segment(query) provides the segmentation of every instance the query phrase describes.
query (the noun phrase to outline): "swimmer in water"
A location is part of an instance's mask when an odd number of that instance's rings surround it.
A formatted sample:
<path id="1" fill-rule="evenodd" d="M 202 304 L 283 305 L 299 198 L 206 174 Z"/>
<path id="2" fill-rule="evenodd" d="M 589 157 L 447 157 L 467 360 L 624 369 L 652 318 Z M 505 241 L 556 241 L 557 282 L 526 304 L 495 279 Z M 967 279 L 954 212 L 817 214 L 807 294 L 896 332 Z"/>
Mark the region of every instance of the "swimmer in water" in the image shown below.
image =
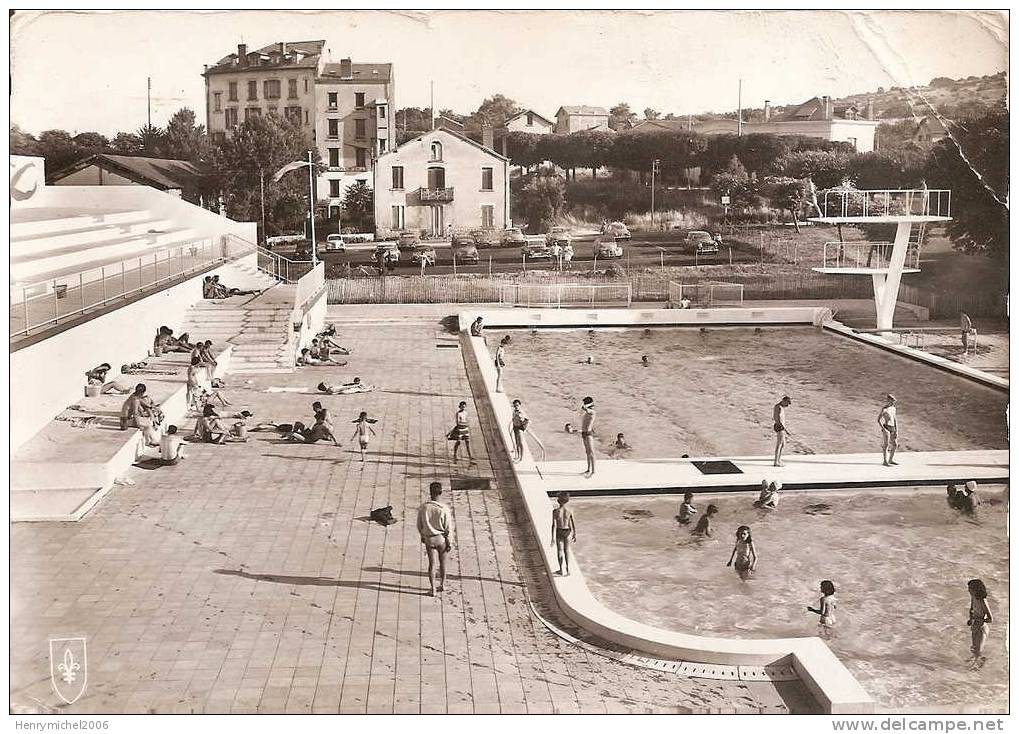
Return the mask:
<path id="1" fill-rule="evenodd" d="M 642 355 L 641 360 L 642 366 L 646 367 L 649 366 L 650 362 L 648 355 Z"/>
<path id="2" fill-rule="evenodd" d="M 741 580 L 746 581 L 753 575 L 757 561 L 757 556 L 749 526 L 742 525 L 736 530 L 736 540 L 727 566 L 734 566 L 737 573 Z"/>
<path id="3" fill-rule="evenodd" d="M 573 427 L 571 423 L 566 423 L 564 427 L 564 431 L 569 434 L 572 434 L 577 432 L 575 428 Z"/>
<path id="4" fill-rule="evenodd" d="M 692 535 L 702 537 L 711 537 L 712 535 L 710 526 L 712 517 L 719 512 L 717 506 L 713 504 L 709 504 L 706 509 L 704 515 L 699 519 L 697 524 L 691 532 Z"/>
<path id="5" fill-rule="evenodd" d="M 680 508 L 678 522 L 683 525 L 688 525 L 691 521 L 693 515 L 697 513 L 697 510 L 693 503 L 693 493 L 688 491 L 684 494 L 684 498 Z"/>

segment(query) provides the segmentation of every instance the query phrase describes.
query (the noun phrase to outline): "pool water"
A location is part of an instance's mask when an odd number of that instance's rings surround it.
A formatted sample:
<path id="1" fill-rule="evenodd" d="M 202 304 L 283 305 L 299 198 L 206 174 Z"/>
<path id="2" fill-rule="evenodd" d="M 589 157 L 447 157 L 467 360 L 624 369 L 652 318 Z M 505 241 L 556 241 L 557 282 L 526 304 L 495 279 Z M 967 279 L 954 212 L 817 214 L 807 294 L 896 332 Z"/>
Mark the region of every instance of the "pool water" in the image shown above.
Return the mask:
<path id="1" fill-rule="evenodd" d="M 581 399 L 590 394 L 597 402 L 596 448 L 602 457 L 637 458 L 768 455 L 773 452 L 772 407 L 786 393 L 794 400 L 786 415 L 790 434 L 786 453 L 842 453 L 879 452 L 881 448 L 877 417 L 887 392 L 898 397 L 900 451 L 1007 449 L 1006 393 L 814 327 L 751 328 L 710 327 L 703 333 L 694 328 L 614 329 L 487 330 L 487 343 L 493 353 L 503 333 L 513 336 L 506 352 L 505 389 L 509 397 L 521 399 L 534 431 L 546 446 L 548 460 L 582 459 L 581 439 L 562 430 L 567 422 L 579 427 Z M 621 431 L 633 449 L 616 452 L 611 446 Z M 650 357 L 650 366 L 640 364 L 644 353 Z M 590 354 L 595 364 L 583 363 Z"/>
<path id="2" fill-rule="evenodd" d="M 819 618 L 805 609 L 818 604 L 820 580 L 831 579 L 837 588 L 836 636 L 828 643 L 882 708 L 898 710 L 920 707 L 972 708 L 999 713 L 1008 710 L 1007 628 L 1009 613 L 1007 514 L 1003 487 L 981 487 L 978 493 L 985 501 L 973 521 L 948 508 L 944 495 L 925 490 L 785 493 L 776 511 L 753 509 L 753 497 L 743 494 L 711 498 L 718 507 L 711 538 L 696 539 L 676 521 L 680 497 L 572 499 L 578 532 L 576 557 L 593 594 L 611 610 L 653 626 L 708 636 L 759 638 L 816 636 Z M 968 579 L 984 579 L 994 620 L 985 650 L 987 663 L 980 671 L 969 671 Z M 743 524 L 750 526 L 759 557 L 755 575 L 745 583 L 726 564 L 733 547 L 735 529 Z M 702 515 L 709 500 L 698 497 L 694 502 Z"/>

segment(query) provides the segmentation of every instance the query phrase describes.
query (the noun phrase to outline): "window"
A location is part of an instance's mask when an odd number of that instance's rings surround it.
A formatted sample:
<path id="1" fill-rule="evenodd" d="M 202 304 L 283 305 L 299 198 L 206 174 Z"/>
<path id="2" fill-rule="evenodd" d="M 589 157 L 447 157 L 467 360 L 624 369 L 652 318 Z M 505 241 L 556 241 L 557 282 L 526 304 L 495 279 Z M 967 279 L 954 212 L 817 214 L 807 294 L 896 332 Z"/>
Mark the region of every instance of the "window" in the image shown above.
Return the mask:
<path id="1" fill-rule="evenodd" d="M 379 138 L 379 154 L 386 152 L 387 148 L 387 140 L 383 138 Z"/>
<path id="2" fill-rule="evenodd" d="M 355 139 L 364 139 L 366 132 L 365 120 L 361 119 L 357 119 L 355 122 Z"/>
<path id="3" fill-rule="evenodd" d="M 305 110 L 304 115 L 304 124 L 307 125 L 309 124 L 309 114 L 308 110 Z"/>
<path id="4" fill-rule="evenodd" d="M 249 101 L 253 100 L 257 100 L 257 81 L 253 80 L 248 81 L 248 93 L 247 98 Z"/>
<path id="5" fill-rule="evenodd" d="M 402 190 L 404 187 L 404 170 L 403 166 L 392 166 L 392 188 Z"/>
<path id="6" fill-rule="evenodd" d="M 442 146 L 441 142 L 436 141 L 431 143 L 431 161 L 442 161 Z"/>
<path id="7" fill-rule="evenodd" d="M 228 97 L 229 101 L 238 101 L 238 86 L 237 82 L 229 82 L 229 88 Z"/>
<path id="8" fill-rule="evenodd" d="M 261 109 L 257 107 L 249 107 L 245 109 L 245 122 L 261 115 Z"/>
<path id="9" fill-rule="evenodd" d="M 851 136 L 848 140 L 849 144 L 854 148 L 852 149 L 857 150 L 857 138 L 852 138 Z"/>
<path id="10" fill-rule="evenodd" d="M 482 228 L 494 228 L 494 205 L 482 205 L 481 210 Z"/>
<path id="11" fill-rule="evenodd" d="M 527 126 L 533 126 L 534 123 L 533 114 L 532 112 L 528 112 L 527 115 Z"/>
<path id="12" fill-rule="evenodd" d="M 225 142 L 226 137 L 224 132 L 213 132 L 212 138 L 214 143 L 221 144 Z"/>
<path id="13" fill-rule="evenodd" d="M 304 92 L 307 93 L 308 91 L 309 84 L 308 79 L 305 79 L 304 82 Z"/>
<path id="14" fill-rule="evenodd" d="M 340 167 L 340 148 L 328 148 L 329 158 L 329 167 Z"/>
<path id="15" fill-rule="evenodd" d="M 481 189 L 484 191 L 493 191 L 493 168 L 489 167 L 482 167 L 482 176 Z"/>
<path id="16" fill-rule="evenodd" d="M 406 222 L 405 221 L 405 206 L 399 205 L 392 205 L 392 229 L 402 230 L 405 229 Z"/>
<path id="17" fill-rule="evenodd" d="M 363 109 L 365 105 L 365 92 L 355 92 L 355 107 L 358 109 Z"/>
<path id="18" fill-rule="evenodd" d="M 214 112 L 221 112 L 221 92 L 215 92 L 213 96 L 214 96 Z"/>
<path id="19" fill-rule="evenodd" d="M 237 108 L 232 107 L 225 110 L 225 125 L 229 128 L 235 127 L 238 123 L 238 112 Z"/>
<path id="20" fill-rule="evenodd" d="M 338 105 L 337 96 L 338 98 L 338 92 L 328 92 L 328 108 L 332 110 L 337 109 Z"/>
<path id="21" fill-rule="evenodd" d="M 340 181 L 337 179 L 329 179 L 329 193 L 330 197 L 334 198 L 338 198 L 340 195 Z"/>
<path id="22" fill-rule="evenodd" d="M 296 125 L 301 125 L 302 119 L 302 108 L 299 106 L 289 106 L 285 108 L 285 113 L 286 119 Z"/>
<path id="23" fill-rule="evenodd" d="M 263 83 L 263 95 L 265 99 L 279 99 L 281 95 L 281 84 L 280 80 L 265 80 Z"/>
<path id="24" fill-rule="evenodd" d="M 378 109 L 378 115 L 379 119 L 386 119 L 386 110 L 385 106 L 379 106 Z"/>
<path id="25" fill-rule="evenodd" d="M 366 150 L 362 148 L 356 148 L 356 167 L 362 168 L 366 167 Z"/>
<path id="26" fill-rule="evenodd" d="M 328 138 L 335 139 L 339 137 L 339 121 L 336 119 L 328 119 Z"/>
<path id="27" fill-rule="evenodd" d="M 288 99 L 296 99 L 298 96 L 297 79 L 288 79 Z"/>

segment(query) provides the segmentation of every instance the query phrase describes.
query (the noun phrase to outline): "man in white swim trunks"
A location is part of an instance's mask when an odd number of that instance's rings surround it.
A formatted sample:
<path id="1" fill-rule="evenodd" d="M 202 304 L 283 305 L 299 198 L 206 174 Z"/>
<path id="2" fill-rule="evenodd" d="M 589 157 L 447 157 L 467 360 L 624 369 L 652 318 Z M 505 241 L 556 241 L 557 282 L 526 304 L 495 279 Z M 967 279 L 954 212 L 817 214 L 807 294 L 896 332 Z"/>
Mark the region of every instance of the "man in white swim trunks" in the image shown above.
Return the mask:
<path id="1" fill-rule="evenodd" d="M 888 394 L 885 403 L 878 416 L 878 423 L 882 431 L 882 442 L 883 466 L 893 466 L 898 464 L 893 460 L 897 446 L 897 413 L 895 396 Z"/>
<path id="2" fill-rule="evenodd" d="M 774 460 L 774 467 L 783 467 L 782 457 L 788 434 L 785 417 L 787 408 L 791 405 L 791 399 L 787 396 L 783 396 L 781 400 L 775 404 L 773 411 L 773 429 L 776 435 L 776 444 Z"/>
<path id="3" fill-rule="evenodd" d="M 450 537 L 452 525 L 450 509 L 438 500 L 442 493 L 442 484 L 436 481 L 431 483 L 429 487 L 430 500 L 419 506 L 417 517 L 417 528 L 428 559 L 428 574 L 430 586 L 430 596 L 435 596 L 436 590 L 440 592 L 444 591 L 446 576 L 446 558 L 452 547 Z M 436 588 L 436 560 L 438 564 L 438 585 Z"/>

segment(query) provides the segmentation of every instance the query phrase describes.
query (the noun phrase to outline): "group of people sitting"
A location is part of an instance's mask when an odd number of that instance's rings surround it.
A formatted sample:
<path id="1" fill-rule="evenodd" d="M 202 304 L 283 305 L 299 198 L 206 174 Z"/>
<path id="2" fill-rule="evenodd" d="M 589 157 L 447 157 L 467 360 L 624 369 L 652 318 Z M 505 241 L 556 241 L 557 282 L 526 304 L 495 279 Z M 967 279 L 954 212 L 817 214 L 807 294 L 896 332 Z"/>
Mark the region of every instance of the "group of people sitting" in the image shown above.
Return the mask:
<path id="1" fill-rule="evenodd" d="M 324 330 L 318 333 L 309 346 L 301 349 L 297 362 L 297 366 L 317 366 L 328 365 L 345 366 L 347 362 L 334 359 L 332 354 L 349 355 L 350 349 L 343 347 L 335 340 L 336 330 L 334 325 L 328 325 Z"/>
<path id="2" fill-rule="evenodd" d="M 123 394 L 131 393 L 133 389 L 128 382 L 121 380 L 107 380 L 108 372 L 112 369 L 110 363 L 102 363 L 85 373 L 88 385 L 92 390 L 87 390 L 87 394 L 106 394 L 110 393 Z M 129 365 L 122 365 L 121 374 L 129 374 Z"/>
<path id="3" fill-rule="evenodd" d="M 772 481 L 765 479 L 761 483 L 761 490 L 758 498 L 754 503 L 754 507 L 761 509 L 769 510 L 777 508 L 779 501 L 779 491 L 782 487 L 782 482 Z"/>
<path id="4" fill-rule="evenodd" d="M 321 402 L 317 401 L 312 404 L 314 421 L 310 426 L 298 420 L 293 423 L 276 423 L 272 421 L 263 421 L 249 430 L 254 431 L 273 431 L 278 433 L 286 440 L 303 443 L 315 443 L 321 440 L 331 441 L 337 446 L 341 445 L 334 433 L 334 423 L 331 415 Z"/>
<path id="5" fill-rule="evenodd" d="M 261 293 L 261 290 L 245 290 L 228 287 L 220 283 L 219 275 L 205 276 L 203 284 L 203 298 L 210 299 L 220 299 L 235 295 L 256 295 Z"/>
<path id="6" fill-rule="evenodd" d="M 174 337 L 173 330 L 169 327 L 164 325 L 159 327 L 155 336 L 153 343 L 153 355 L 160 356 L 165 353 L 174 352 L 188 352 L 194 349 L 195 345 L 190 343 L 190 338 L 189 334 L 185 332 L 178 337 Z"/>
<path id="7" fill-rule="evenodd" d="M 947 485 L 947 503 L 950 508 L 961 512 L 968 515 L 974 515 L 980 503 L 976 493 L 977 483 L 971 480 L 966 482 L 961 489 L 954 484 Z"/>

